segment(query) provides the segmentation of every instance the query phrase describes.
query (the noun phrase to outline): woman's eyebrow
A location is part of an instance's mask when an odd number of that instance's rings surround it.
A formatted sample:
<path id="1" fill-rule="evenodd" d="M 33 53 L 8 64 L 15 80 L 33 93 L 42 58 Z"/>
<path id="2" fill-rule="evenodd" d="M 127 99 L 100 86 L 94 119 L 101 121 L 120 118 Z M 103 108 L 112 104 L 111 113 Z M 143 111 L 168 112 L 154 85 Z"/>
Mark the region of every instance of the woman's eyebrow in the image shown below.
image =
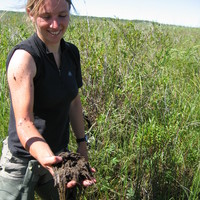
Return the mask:
<path id="1" fill-rule="evenodd" d="M 40 13 L 40 15 L 46 15 L 59 14 L 69 14 L 69 12 L 64 10 L 57 13 L 54 13 L 46 11 Z"/>

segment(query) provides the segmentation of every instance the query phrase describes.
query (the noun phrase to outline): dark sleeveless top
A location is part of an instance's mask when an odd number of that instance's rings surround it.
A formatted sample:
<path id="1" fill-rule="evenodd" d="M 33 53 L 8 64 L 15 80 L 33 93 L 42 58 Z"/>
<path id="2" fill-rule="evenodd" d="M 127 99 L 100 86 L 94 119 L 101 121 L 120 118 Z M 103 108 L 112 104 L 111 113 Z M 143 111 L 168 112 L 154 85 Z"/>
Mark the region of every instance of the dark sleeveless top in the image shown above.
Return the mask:
<path id="1" fill-rule="evenodd" d="M 39 38 L 36 33 L 34 35 L 19 44 L 12 49 L 8 56 L 6 65 L 8 69 L 9 62 L 15 50 L 22 49 L 30 53 L 36 63 L 37 71 L 34 81 L 34 106 L 33 110 L 34 114 L 34 125 L 45 139 L 54 153 L 58 152 L 67 147 L 69 140 L 69 109 L 71 101 L 77 96 L 78 90 L 82 85 L 82 80 L 80 64 L 80 56 L 77 47 L 70 43 L 65 42 L 62 38 L 61 43 L 61 65 L 59 70 L 57 66 L 53 54 L 49 52 L 44 43 Z M 31 157 L 29 153 L 24 149 L 19 140 L 16 130 L 16 125 L 13 111 L 12 102 L 11 102 L 9 127 L 8 134 L 8 143 L 11 153 L 20 157 Z M 22 96 L 21 98 L 27 98 Z"/>

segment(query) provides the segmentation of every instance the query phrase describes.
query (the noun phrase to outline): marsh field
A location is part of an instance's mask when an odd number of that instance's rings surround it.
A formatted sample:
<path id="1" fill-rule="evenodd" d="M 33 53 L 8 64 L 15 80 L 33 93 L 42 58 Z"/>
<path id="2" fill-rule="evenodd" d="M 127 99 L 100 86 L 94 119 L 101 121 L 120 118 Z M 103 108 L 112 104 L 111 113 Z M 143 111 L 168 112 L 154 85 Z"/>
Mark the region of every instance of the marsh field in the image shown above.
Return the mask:
<path id="1" fill-rule="evenodd" d="M 123 199 L 138 200 L 200 200 L 200 28 L 194 28 L 166 25 L 151 22 L 139 21 L 128 21 L 116 19 L 97 18 L 72 16 L 69 28 L 65 36 L 66 40 L 73 43 L 79 48 L 81 56 L 82 73 L 84 85 L 80 91 L 84 112 L 91 124 L 88 129 L 86 122 L 86 131 L 89 137 L 90 147 L 89 153 L 90 164 L 96 168 L 96 174 L 97 184 L 85 190 L 81 198 L 85 200 L 119 200 Z M 34 31 L 33 25 L 26 21 L 25 13 L 0 12 L 0 151 L 2 147 L 2 142 L 7 135 L 9 116 L 9 97 L 5 66 L 7 54 L 13 46 L 31 35 Z M 71 135 L 70 149 L 76 152 L 76 144 L 73 135 Z"/>

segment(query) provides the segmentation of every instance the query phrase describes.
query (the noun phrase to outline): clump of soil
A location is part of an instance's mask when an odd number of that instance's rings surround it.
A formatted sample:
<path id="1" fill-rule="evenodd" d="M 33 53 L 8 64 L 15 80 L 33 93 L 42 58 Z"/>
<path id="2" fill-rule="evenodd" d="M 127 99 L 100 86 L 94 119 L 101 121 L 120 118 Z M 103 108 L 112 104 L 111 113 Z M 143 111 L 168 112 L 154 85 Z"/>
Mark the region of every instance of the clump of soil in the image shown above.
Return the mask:
<path id="1" fill-rule="evenodd" d="M 79 192 L 81 192 L 81 187 L 82 181 L 86 180 L 92 180 L 93 177 L 91 169 L 88 162 L 85 159 L 85 158 L 78 153 L 75 153 L 63 152 L 58 155 L 62 157 L 62 159 L 63 159 L 61 163 L 56 164 L 53 166 L 54 174 L 54 185 L 58 187 L 59 197 L 60 195 L 60 200 L 65 200 L 66 198 L 66 185 L 69 181 L 74 180 L 77 182 L 77 186 L 79 187 Z"/>

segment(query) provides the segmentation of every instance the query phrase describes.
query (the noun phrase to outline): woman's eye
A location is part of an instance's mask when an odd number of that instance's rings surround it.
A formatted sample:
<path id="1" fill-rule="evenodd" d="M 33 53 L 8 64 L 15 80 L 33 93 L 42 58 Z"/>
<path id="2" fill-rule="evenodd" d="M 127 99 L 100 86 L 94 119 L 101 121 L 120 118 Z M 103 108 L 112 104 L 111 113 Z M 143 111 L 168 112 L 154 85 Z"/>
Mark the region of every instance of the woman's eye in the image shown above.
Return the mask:
<path id="1" fill-rule="evenodd" d="M 40 17 L 44 19 L 48 19 L 52 16 L 48 15 L 41 15 Z"/>
<path id="2" fill-rule="evenodd" d="M 63 18 L 67 17 L 66 13 L 65 15 L 60 15 L 59 17 Z"/>

